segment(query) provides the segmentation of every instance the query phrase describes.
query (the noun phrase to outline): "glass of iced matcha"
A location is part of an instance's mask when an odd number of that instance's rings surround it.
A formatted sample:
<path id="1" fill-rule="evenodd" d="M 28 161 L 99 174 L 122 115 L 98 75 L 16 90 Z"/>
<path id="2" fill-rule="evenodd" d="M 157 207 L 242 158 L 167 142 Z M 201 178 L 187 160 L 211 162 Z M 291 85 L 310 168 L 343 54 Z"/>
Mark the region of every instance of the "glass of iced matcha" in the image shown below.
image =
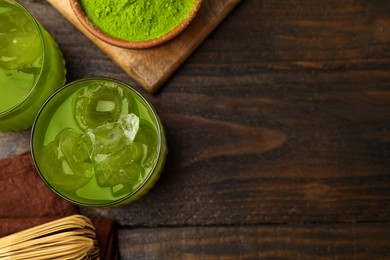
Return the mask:
<path id="1" fill-rule="evenodd" d="M 24 7 L 18 3 L 12 0 L 0 0 L 0 131 L 15 131 L 24 129 L 30 127 L 39 109 L 48 96 L 65 83 L 65 66 L 61 51 L 55 41 Z"/>
<path id="2" fill-rule="evenodd" d="M 160 120 L 153 108 L 140 93 L 125 83 L 113 79 L 96 77 L 76 81 L 66 85 L 49 97 L 38 113 L 32 128 L 31 149 L 33 160 L 40 176 L 43 180 L 55 193 L 73 203 L 81 206 L 104 207 L 116 206 L 134 201 L 146 193 L 157 181 L 163 169 L 167 152 L 165 134 Z"/>

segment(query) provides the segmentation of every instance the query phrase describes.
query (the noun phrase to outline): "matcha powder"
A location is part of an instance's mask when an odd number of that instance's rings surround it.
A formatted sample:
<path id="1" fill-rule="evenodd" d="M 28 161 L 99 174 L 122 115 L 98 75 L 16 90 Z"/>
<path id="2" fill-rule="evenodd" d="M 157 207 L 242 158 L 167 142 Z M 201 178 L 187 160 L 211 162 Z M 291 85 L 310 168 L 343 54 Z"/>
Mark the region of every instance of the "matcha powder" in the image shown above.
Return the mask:
<path id="1" fill-rule="evenodd" d="M 113 37 L 131 41 L 143 41 L 157 38 L 165 34 L 175 28 L 189 13 L 193 4 L 193 0 L 80 0 L 81 5 L 89 19 L 93 23 L 105 33 Z"/>

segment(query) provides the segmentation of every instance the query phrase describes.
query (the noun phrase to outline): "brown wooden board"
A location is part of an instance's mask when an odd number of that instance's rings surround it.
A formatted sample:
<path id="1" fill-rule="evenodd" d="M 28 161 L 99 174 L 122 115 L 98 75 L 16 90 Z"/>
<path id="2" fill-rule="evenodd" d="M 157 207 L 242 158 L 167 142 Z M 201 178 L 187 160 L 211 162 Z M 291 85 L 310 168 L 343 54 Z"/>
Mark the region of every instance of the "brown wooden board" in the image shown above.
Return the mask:
<path id="1" fill-rule="evenodd" d="M 204 0 L 200 9 L 197 15 L 188 28 L 177 37 L 169 42 L 158 47 L 140 50 L 119 48 L 105 43 L 100 40 L 88 32 L 79 22 L 73 12 L 68 0 L 48 0 L 52 5 L 104 52 L 110 57 L 131 77 L 141 85 L 144 89 L 150 93 L 154 92 L 165 83 L 168 79 L 185 60 L 223 20 L 234 8 L 241 0 Z"/>
<path id="2" fill-rule="evenodd" d="M 252 0 L 241 2 L 218 29 L 211 34 L 198 50 L 163 87 L 156 96 L 145 94 L 160 116 L 166 132 L 169 150 L 167 163 L 161 178 L 145 197 L 129 205 L 110 209 L 80 209 L 91 218 L 109 218 L 118 221 L 121 259 L 368 259 L 390 259 L 390 209 L 390 0 L 363 1 L 359 0 Z M 67 81 L 97 75 L 102 75 L 132 82 L 128 75 L 46 1 L 32 0 L 20 0 L 56 40 L 64 54 L 67 65 Z M 29 130 L 21 133 L 0 133 L 0 158 L 27 151 L 29 147 Z"/>
<path id="3" fill-rule="evenodd" d="M 168 228 L 146 228 L 122 230 L 119 233 L 119 239 L 122 259 L 208 259 L 212 260 L 229 259 L 389 259 L 390 247 L 390 226 L 387 222 L 381 224 L 354 224 L 342 225 L 338 224 L 324 225 L 292 225 L 288 226 L 278 225 L 219 227 L 190 227 Z"/>

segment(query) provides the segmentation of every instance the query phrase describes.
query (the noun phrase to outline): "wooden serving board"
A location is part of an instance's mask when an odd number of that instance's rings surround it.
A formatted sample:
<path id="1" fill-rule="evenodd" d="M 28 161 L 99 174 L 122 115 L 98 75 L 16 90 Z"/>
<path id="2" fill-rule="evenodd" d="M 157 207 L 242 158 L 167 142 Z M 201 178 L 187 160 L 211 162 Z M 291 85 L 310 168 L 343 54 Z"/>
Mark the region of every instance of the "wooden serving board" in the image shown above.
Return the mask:
<path id="1" fill-rule="evenodd" d="M 144 88 L 147 92 L 152 93 L 159 89 L 175 71 L 186 59 L 222 21 L 234 8 L 241 0 L 203 0 L 201 7 L 197 15 L 186 30 L 172 40 L 160 46 L 152 48 L 139 50 L 133 49 L 125 49 L 113 46 L 106 43 L 97 38 L 90 33 L 80 24 L 75 16 L 68 0 L 47 0 L 51 4 L 105 53 L 115 61 L 124 71 Z"/>

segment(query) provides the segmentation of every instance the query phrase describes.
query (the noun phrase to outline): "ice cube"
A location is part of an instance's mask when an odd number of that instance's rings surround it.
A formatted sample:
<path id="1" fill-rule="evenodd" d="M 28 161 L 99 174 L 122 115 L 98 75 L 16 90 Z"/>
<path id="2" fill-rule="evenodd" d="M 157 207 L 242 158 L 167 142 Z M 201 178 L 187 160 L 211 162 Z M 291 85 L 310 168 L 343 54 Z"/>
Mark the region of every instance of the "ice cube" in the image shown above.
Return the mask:
<path id="1" fill-rule="evenodd" d="M 51 183 L 67 191 L 74 191 L 83 186 L 94 176 L 94 168 L 91 159 L 90 160 L 87 144 L 82 141 L 81 134 L 78 134 L 74 129 L 66 128 L 61 131 L 51 143 L 44 147 L 41 158 L 40 166 L 44 175 L 48 180 Z"/>
<path id="2" fill-rule="evenodd" d="M 116 152 L 119 149 L 124 145 L 132 143 L 139 129 L 139 119 L 136 115 L 132 113 L 122 117 L 116 122 L 110 123 L 106 123 L 94 129 L 89 130 L 83 135 L 83 139 L 92 147 L 91 156 L 95 159 L 93 160 L 101 161 L 99 157 Z"/>
<path id="3" fill-rule="evenodd" d="M 144 152 L 143 158 L 141 164 L 144 168 L 148 168 L 153 167 L 154 164 L 156 160 L 158 152 L 158 141 L 157 130 L 148 121 L 144 120 L 140 120 L 139 125 L 139 130 L 134 140 L 135 143 L 142 144 L 144 148 L 143 154 Z"/>
<path id="4" fill-rule="evenodd" d="M 124 193 L 127 193 L 138 186 L 143 180 L 145 171 L 135 159 L 134 161 L 134 150 L 138 149 L 134 143 L 123 146 L 119 149 L 113 153 L 109 155 L 103 160 L 96 164 L 95 165 L 95 175 L 97 179 L 98 184 L 102 187 L 111 187 L 113 195 L 118 196 Z"/>
<path id="5" fill-rule="evenodd" d="M 129 192 L 140 183 L 144 175 L 145 170 L 140 166 L 143 155 L 143 145 L 138 143 L 133 143 L 139 130 L 139 125 L 140 119 L 135 114 L 131 113 L 119 118 L 117 122 L 104 123 L 96 128 L 88 130 L 83 134 L 82 139 L 87 146 L 94 165 L 96 181 L 102 187 L 110 187 L 112 191 L 113 196 L 119 196 Z"/>
<path id="6" fill-rule="evenodd" d="M 110 112 L 114 110 L 116 105 L 115 106 L 115 102 L 111 101 L 99 100 L 101 101 L 98 101 L 96 109 L 97 112 Z"/>
<path id="7" fill-rule="evenodd" d="M 139 117 L 134 114 L 131 113 L 121 118 L 118 123 L 119 123 L 124 133 L 124 134 L 127 138 L 128 142 L 133 142 L 137 133 L 139 129 Z"/>
<path id="8" fill-rule="evenodd" d="M 93 86 L 87 87 L 82 89 L 76 99 L 75 106 L 75 117 L 77 122 L 81 129 L 85 130 L 94 129 L 104 124 L 109 123 L 117 122 L 119 118 L 130 113 L 133 105 L 128 105 L 133 102 L 131 97 L 126 94 L 123 89 L 113 84 L 105 83 L 97 83 Z"/>
<path id="9" fill-rule="evenodd" d="M 0 59 L 0 66 L 8 70 L 12 70 L 21 69 L 25 67 L 41 67 L 41 59 L 40 59 L 42 51 L 41 41 L 38 35 L 37 29 L 31 19 L 21 12 L 12 10 L 7 12 L 5 10 L 0 16 L 0 35 L 2 39 L 0 42 L 0 48 L 1 52 Z M 37 62 L 38 58 L 40 62 Z"/>

